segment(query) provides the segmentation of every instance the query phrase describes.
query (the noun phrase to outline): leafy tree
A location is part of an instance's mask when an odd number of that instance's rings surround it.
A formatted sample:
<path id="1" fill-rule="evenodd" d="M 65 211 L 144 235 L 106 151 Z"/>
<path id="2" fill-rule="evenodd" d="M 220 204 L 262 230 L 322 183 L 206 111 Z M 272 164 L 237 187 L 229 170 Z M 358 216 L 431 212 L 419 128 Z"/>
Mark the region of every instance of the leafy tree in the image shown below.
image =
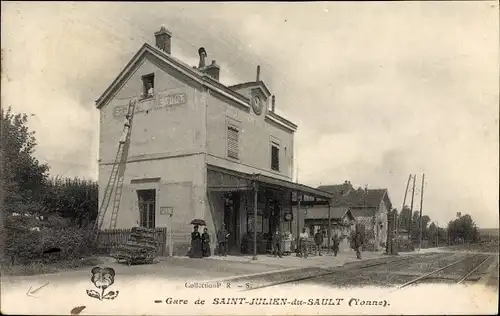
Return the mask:
<path id="1" fill-rule="evenodd" d="M 460 213 L 460 217 L 448 223 L 448 229 L 450 237 L 452 243 L 457 244 L 455 243 L 470 242 L 477 242 L 479 239 L 479 231 L 476 226 L 472 218 L 469 214 L 461 215 Z M 457 217 L 459 214 L 457 212 Z"/>
<path id="2" fill-rule="evenodd" d="M 428 240 L 433 244 L 437 243 L 436 242 L 436 238 L 438 234 L 438 228 L 437 226 L 433 221 L 429 226 L 426 232 L 425 237 Z"/>
<path id="3" fill-rule="evenodd" d="M 403 229 L 408 230 L 410 221 L 410 212 L 411 212 L 409 207 L 405 205 L 401 212 L 398 215 L 398 217 L 399 229 Z"/>
<path id="4" fill-rule="evenodd" d="M 37 233 L 29 229 L 36 226 L 36 218 L 25 215 L 36 215 L 41 208 L 41 197 L 43 196 L 49 168 L 46 164 L 42 164 L 33 156 L 37 143 L 33 132 L 27 128 L 28 116 L 25 114 L 14 114 L 9 106 L 8 110 L 0 109 L 0 154 L 1 160 L 0 175 L 2 199 L 5 213 L 3 213 L 4 220 L 0 229 L 1 251 L 1 259 L 5 260 L 4 255 L 13 259 L 21 256 L 25 257 L 34 252 L 34 247 L 39 245 Z"/>
<path id="5" fill-rule="evenodd" d="M 429 226 L 426 232 L 426 239 L 428 240 L 430 244 L 435 245 L 436 245 L 436 241 L 441 246 L 446 244 L 447 240 L 447 234 L 445 229 L 440 227 L 434 222 L 432 222 Z"/>
<path id="6" fill-rule="evenodd" d="M 44 187 L 47 177 L 49 166 L 45 164 L 41 164 L 33 155 L 37 144 L 34 131 L 29 131 L 27 126 L 28 118 L 27 114 L 13 114 L 10 107 L 7 110 L 1 109 L 0 115 L 1 129 L 1 151 L 2 163 L 1 176 L 4 195 L 4 204 L 8 210 L 12 211 L 17 202 L 25 203 L 30 202 L 39 201 L 41 196 L 44 192 Z"/>
<path id="7" fill-rule="evenodd" d="M 98 208 L 98 186 L 96 182 L 86 180 L 65 178 L 67 179 L 54 178 L 49 181 L 47 187 L 47 193 L 44 198 L 44 205 L 62 217 L 70 220 L 77 226 L 82 227 L 86 226 L 97 218 Z"/>

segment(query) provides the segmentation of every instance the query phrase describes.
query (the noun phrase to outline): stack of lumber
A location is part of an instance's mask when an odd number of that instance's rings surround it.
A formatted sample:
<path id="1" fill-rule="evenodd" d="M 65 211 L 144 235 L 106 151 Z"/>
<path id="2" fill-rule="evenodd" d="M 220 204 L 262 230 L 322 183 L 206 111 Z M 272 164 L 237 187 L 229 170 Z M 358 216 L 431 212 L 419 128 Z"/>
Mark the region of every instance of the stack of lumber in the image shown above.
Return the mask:
<path id="1" fill-rule="evenodd" d="M 152 263 L 156 256 L 157 245 L 158 243 L 155 239 L 155 230 L 141 227 L 133 227 L 130 236 L 128 239 L 126 244 L 118 247 L 112 256 L 119 261 L 124 259 L 129 265 L 133 263 Z"/>

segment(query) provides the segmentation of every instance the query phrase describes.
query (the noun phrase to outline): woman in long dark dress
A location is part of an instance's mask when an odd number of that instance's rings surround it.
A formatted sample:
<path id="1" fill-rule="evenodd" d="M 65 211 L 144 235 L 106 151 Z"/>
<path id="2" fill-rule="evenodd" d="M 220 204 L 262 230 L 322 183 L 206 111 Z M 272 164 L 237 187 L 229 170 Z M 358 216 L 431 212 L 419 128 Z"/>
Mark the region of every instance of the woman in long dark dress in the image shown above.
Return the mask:
<path id="1" fill-rule="evenodd" d="M 191 246 L 190 257 L 193 258 L 202 258 L 202 242 L 200 233 L 198 231 L 198 226 L 194 226 L 194 230 L 191 234 Z"/>
<path id="2" fill-rule="evenodd" d="M 202 239 L 202 253 L 203 257 L 210 257 L 211 253 L 210 244 L 210 236 L 207 228 L 204 228 L 204 231 L 201 237 Z"/>

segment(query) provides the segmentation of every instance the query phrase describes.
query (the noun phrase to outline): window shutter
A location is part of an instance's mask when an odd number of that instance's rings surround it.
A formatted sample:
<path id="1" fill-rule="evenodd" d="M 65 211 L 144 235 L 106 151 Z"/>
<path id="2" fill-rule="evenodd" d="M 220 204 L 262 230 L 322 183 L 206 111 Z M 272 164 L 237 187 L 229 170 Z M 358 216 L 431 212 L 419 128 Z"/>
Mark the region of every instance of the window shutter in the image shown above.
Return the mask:
<path id="1" fill-rule="evenodd" d="M 228 127 L 227 134 L 227 139 L 228 157 L 235 159 L 239 158 L 238 152 L 239 154 L 238 145 L 238 138 L 239 134 L 237 129 L 232 127 Z"/>

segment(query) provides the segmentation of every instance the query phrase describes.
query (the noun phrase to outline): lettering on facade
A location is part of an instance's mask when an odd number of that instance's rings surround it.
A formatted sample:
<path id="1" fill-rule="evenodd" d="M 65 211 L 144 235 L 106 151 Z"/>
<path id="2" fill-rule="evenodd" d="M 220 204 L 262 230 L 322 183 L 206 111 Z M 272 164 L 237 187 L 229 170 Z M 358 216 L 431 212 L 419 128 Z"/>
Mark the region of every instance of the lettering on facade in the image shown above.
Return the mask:
<path id="1" fill-rule="evenodd" d="M 141 101 L 136 104 L 134 113 L 145 112 L 149 110 L 153 110 L 165 108 L 171 108 L 171 107 L 185 104 L 187 102 L 187 98 L 186 93 L 182 92 L 183 93 L 158 94 L 156 99 Z M 116 106 L 113 113 L 114 117 L 122 117 L 126 115 L 128 109 L 128 105 Z"/>
<path id="2" fill-rule="evenodd" d="M 176 94 L 164 95 L 160 95 L 158 98 L 157 107 L 160 108 L 167 107 L 184 104 L 186 103 L 186 94 L 184 93 L 178 93 Z"/>

